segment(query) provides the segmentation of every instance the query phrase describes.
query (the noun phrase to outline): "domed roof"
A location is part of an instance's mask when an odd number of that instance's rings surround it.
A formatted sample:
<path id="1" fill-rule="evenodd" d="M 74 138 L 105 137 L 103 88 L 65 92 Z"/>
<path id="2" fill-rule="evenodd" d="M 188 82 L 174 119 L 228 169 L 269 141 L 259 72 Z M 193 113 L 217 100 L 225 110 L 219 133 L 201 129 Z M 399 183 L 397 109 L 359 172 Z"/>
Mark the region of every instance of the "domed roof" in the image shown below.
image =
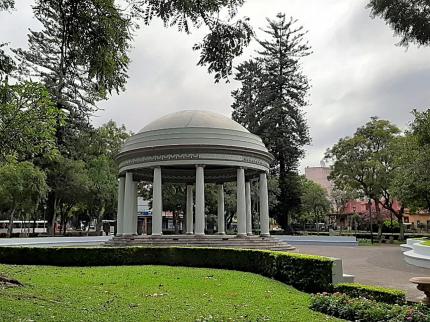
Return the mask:
<path id="1" fill-rule="evenodd" d="M 236 180 L 236 173 L 237 167 L 247 168 L 247 177 L 257 177 L 261 171 L 268 171 L 273 158 L 262 141 L 260 137 L 251 133 L 241 125 L 227 117 L 209 111 L 187 110 L 167 115 L 148 124 L 140 131 L 126 140 L 116 158 L 119 164 L 120 173 L 131 171 L 145 180 L 150 180 L 153 172 L 153 167 L 163 166 L 163 180 L 170 182 L 193 182 L 195 174 L 195 165 L 205 164 L 205 182 L 226 182 Z"/>
<path id="2" fill-rule="evenodd" d="M 240 131 L 249 133 L 248 130 L 238 123 L 229 118 L 219 114 L 208 111 L 196 110 L 185 110 L 173 113 L 164 116 L 150 123 L 140 130 L 139 133 L 156 130 L 180 128 L 206 128 L 223 129 Z"/>

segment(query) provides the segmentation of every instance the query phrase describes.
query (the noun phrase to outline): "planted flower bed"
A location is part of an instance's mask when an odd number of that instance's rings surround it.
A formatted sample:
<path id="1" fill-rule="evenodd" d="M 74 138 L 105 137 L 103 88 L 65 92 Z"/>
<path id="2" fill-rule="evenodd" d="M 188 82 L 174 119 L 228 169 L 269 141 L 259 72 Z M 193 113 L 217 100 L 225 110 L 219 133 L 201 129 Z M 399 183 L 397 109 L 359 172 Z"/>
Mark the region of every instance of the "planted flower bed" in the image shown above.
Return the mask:
<path id="1" fill-rule="evenodd" d="M 331 294 L 326 292 L 312 296 L 310 308 L 316 311 L 351 321 L 380 322 L 384 321 L 395 322 L 430 322 L 430 308 L 421 304 L 409 305 L 389 304 L 372 300 L 362 297 L 355 298 L 339 292 Z"/>

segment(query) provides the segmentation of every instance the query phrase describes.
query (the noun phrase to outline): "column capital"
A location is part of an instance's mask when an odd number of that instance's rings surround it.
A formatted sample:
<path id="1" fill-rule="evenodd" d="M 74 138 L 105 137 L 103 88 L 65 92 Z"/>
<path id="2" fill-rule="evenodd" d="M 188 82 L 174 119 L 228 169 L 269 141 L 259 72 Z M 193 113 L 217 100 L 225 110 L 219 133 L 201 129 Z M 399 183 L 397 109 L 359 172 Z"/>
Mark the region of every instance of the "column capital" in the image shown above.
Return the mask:
<path id="1" fill-rule="evenodd" d="M 207 166 L 204 164 L 196 164 L 195 166 L 196 168 L 200 167 L 204 168 Z"/>

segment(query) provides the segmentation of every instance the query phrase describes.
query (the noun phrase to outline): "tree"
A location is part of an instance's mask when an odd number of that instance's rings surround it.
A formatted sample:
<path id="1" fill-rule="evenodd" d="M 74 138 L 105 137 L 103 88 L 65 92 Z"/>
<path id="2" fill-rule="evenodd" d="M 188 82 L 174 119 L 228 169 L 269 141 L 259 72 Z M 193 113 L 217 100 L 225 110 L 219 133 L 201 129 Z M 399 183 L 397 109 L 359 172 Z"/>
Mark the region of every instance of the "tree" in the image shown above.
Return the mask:
<path id="1" fill-rule="evenodd" d="M 70 0 L 36 0 L 33 9 L 35 17 L 42 25 L 42 31 L 30 30 L 28 37 L 29 48 L 25 50 L 21 49 L 14 50 L 18 57 L 26 64 L 30 71 L 27 75 L 38 77 L 45 84 L 55 101 L 58 109 L 86 116 L 95 109 L 95 104 L 98 100 L 106 98 L 110 92 L 123 90 L 126 82 L 129 59 L 127 54 L 130 47 L 131 35 L 130 20 L 124 16 L 113 0 L 88 0 L 84 1 Z"/>
<path id="2" fill-rule="evenodd" d="M 88 200 L 87 208 L 90 210 L 91 217 L 95 218 L 97 222 L 96 227 L 96 232 L 100 233 L 102 226 L 102 220 L 107 208 L 116 208 L 117 192 L 117 168 L 115 164 L 113 164 L 112 160 L 105 156 L 101 156 L 91 160 L 88 164 L 89 192 L 87 200 Z"/>
<path id="3" fill-rule="evenodd" d="M 430 209 L 430 174 L 428 169 L 430 169 L 430 113 L 428 109 L 427 111 L 421 113 L 414 111 L 415 119 L 406 135 L 398 138 L 391 148 L 395 154 L 395 169 L 391 189 L 398 200 L 405 204 L 414 211 L 428 209 Z"/>
<path id="4" fill-rule="evenodd" d="M 12 58 L 8 55 L 6 53 L 2 48 L 6 46 L 8 44 L 4 43 L 0 43 L 0 83 L 3 82 L 3 81 L 5 77 L 7 80 L 8 75 L 16 68 L 15 64 Z M 0 13 L 5 10 L 9 11 L 14 8 L 14 1 L 12 0 L 0 0 Z"/>
<path id="5" fill-rule="evenodd" d="M 165 26 L 177 26 L 178 30 L 190 34 L 192 27 L 198 28 L 204 24 L 209 30 L 209 33 L 205 36 L 201 42 L 194 45 L 192 49 L 200 51 L 200 57 L 198 65 L 203 66 L 208 66 L 208 73 L 214 73 L 215 81 L 217 82 L 222 79 L 227 79 L 232 72 L 232 62 L 234 58 L 242 54 L 243 50 L 250 42 L 253 32 L 248 22 L 248 18 L 233 20 L 237 15 L 238 9 L 246 0 L 210 0 L 206 1 L 194 0 L 171 0 L 167 1 L 157 0 L 128 0 L 132 5 L 132 14 L 143 19 L 144 24 L 149 25 L 155 17 L 160 19 L 164 22 Z"/>
<path id="6" fill-rule="evenodd" d="M 402 37 L 399 45 L 407 46 L 411 43 L 426 46 L 430 45 L 430 2 L 427 0 L 371 0 L 367 6 L 367 7 L 371 9 L 372 16 L 378 16 L 384 19 L 389 26 L 394 30 L 395 34 Z"/>
<path id="7" fill-rule="evenodd" d="M 21 160 L 33 158 L 38 155 L 48 155 L 55 152 L 55 129 L 57 121 L 61 120 L 61 112 L 58 112 L 54 105 L 46 88 L 40 84 L 29 82 L 25 82 L 14 85 L 10 85 L 6 83 L 0 84 L 0 161 L 4 160 L 9 155 L 13 155 Z"/>
<path id="8" fill-rule="evenodd" d="M 307 96 L 309 88 L 308 78 L 301 71 L 300 59 L 310 54 L 310 47 L 304 40 L 305 33 L 302 26 L 296 27 L 296 21 L 291 17 L 288 21 L 281 12 L 274 21 L 267 18 L 269 25 L 265 33 L 269 36 L 269 40 L 257 40 L 262 48 L 255 59 L 245 62 L 238 67 L 235 79 L 241 82 L 241 87 L 232 93 L 234 100 L 233 107 L 233 118 L 252 132 L 262 137 L 263 141 L 275 158 L 272 168 L 273 174 L 279 175 L 279 186 L 280 190 L 278 207 L 275 213 L 276 218 L 283 228 L 288 227 L 288 219 L 300 203 L 297 188 L 298 178 L 297 171 L 298 161 L 304 154 L 303 146 L 310 142 L 308 128 L 302 110 L 307 104 Z"/>
<path id="9" fill-rule="evenodd" d="M 55 227 L 57 216 L 59 215 L 64 229 L 69 215 L 73 207 L 77 206 L 80 203 L 85 203 L 89 196 L 91 183 L 89 178 L 88 171 L 84 162 L 80 160 L 76 160 L 68 159 L 62 156 L 58 156 L 51 165 L 47 172 L 48 178 L 48 184 L 51 189 L 53 206 L 53 211 L 48 218 L 48 227 L 52 235 L 55 235 Z"/>
<path id="10" fill-rule="evenodd" d="M 399 129 L 388 121 L 373 118 L 367 124 L 359 128 L 352 137 L 347 137 L 342 139 L 330 149 L 326 152 L 326 158 L 333 161 L 332 171 L 329 177 L 339 189 L 356 191 L 361 195 L 375 203 L 376 215 L 379 227 L 378 232 L 380 238 L 382 234 L 382 227 L 383 221 L 381 216 L 380 207 L 381 206 L 390 211 L 397 217 L 400 223 L 403 217 L 404 207 L 397 211 L 393 208 L 394 202 L 394 197 L 390 189 L 394 168 L 394 156 L 390 148 L 399 132 Z"/>
<path id="11" fill-rule="evenodd" d="M 330 198 L 332 199 L 334 208 L 333 210 L 338 214 L 340 214 L 341 213 L 348 202 L 355 199 L 359 197 L 359 194 L 355 191 L 352 190 L 348 187 L 343 186 L 343 189 L 336 186 L 334 186 L 334 187 L 330 194 Z"/>
<path id="12" fill-rule="evenodd" d="M 6 53 L 2 48 L 3 48 L 8 44 L 4 43 L 0 43 L 0 83 L 4 82 L 2 81 L 7 81 L 8 76 L 14 71 L 16 67 L 15 63 L 12 58 L 8 55 Z"/>
<path id="13" fill-rule="evenodd" d="M 0 206 L 2 210 L 8 214 L 9 222 L 8 236 L 10 237 L 12 233 L 13 221 L 17 211 L 28 212 L 36 211 L 38 205 L 46 196 L 48 189 L 46 182 L 46 174 L 29 162 L 18 162 L 12 159 L 10 159 L 0 165 Z"/>
<path id="14" fill-rule="evenodd" d="M 179 213 L 186 214 L 186 186 L 182 184 L 176 184 L 168 183 L 163 185 L 163 211 L 171 211 L 173 214 L 173 222 L 175 229 L 175 234 L 179 233 Z"/>
<path id="15" fill-rule="evenodd" d="M 0 0 L 0 11 L 3 10 L 9 10 L 14 8 L 14 0 Z"/>
<path id="16" fill-rule="evenodd" d="M 319 223 L 321 219 L 325 216 L 330 209 L 331 204 L 327 197 L 327 193 L 324 188 L 317 184 L 303 177 L 300 177 L 300 182 L 302 194 L 301 197 L 301 202 L 299 214 L 299 221 L 301 221 L 303 225 L 308 221 L 313 220 L 316 224 L 319 231 Z"/>

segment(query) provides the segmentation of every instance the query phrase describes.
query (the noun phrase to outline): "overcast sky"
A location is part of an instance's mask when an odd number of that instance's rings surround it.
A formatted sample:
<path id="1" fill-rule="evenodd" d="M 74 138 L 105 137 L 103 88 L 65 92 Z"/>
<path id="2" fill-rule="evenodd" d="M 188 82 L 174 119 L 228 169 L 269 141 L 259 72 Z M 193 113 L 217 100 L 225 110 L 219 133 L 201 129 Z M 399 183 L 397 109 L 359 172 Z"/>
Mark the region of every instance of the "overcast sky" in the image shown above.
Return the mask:
<path id="1" fill-rule="evenodd" d="M 381 19 L 370 19 L 365 0 L 247 0 L 238 15 L 249 16 L 258 36 L 262 34 L 257 30 L 266 25 L 265 17 L 274 18 L 277 12 L 282 12 L 299 20 L 309 32 L 307 36 L 314 53 L 303 60 L 304 73 L 309 77 L 312 87 L 309 98 L 310 106 L 305 110 L 313 143 L 306 147 L 306 156 L 301 163 L 301 171 L 306 166 L 317 166 L 327 148 L 333 145 L 340 138 L 351 134 L 372 116 L 388 119 L 404 128 L 411 119 L 410 112 L 413 108 L 421 110 L 430 107 L 430 49 L 411 47 L 407 50 L 395 45 L 399 40 Z M 196 66 L 198 53 L 192 51 L 192 45 L 201 39 L 204 31 L 198 31 L 188 35 L 178 33 L 175 28 L 164 28 L 159 22 L 146 26 L 137 31 L 131 55 L 132 62 L 129 69 L 129 79 L 126 91 L 100 104 L 102 108 L 92 120 L 97 126 L 111 119 L 133 131 L 137 131 L 149 122 L 168 113 L 185 109 L 200 109 L 213 111 L 230 116 L 232 99 L 230 94 L 239 84 L 235 82 L 214 84 L 213 75 L 208 75 L 205 68 Z M 31 14 L 31 0 L 16 0 L 17 11 L 12 15 L 0 13 L 1 42 L 10 42 L 12 47 L 25 47 L 27 27 L 39 28 Z M 254 41 L 238 61 L 249 58 L 258 47 Z"/>

